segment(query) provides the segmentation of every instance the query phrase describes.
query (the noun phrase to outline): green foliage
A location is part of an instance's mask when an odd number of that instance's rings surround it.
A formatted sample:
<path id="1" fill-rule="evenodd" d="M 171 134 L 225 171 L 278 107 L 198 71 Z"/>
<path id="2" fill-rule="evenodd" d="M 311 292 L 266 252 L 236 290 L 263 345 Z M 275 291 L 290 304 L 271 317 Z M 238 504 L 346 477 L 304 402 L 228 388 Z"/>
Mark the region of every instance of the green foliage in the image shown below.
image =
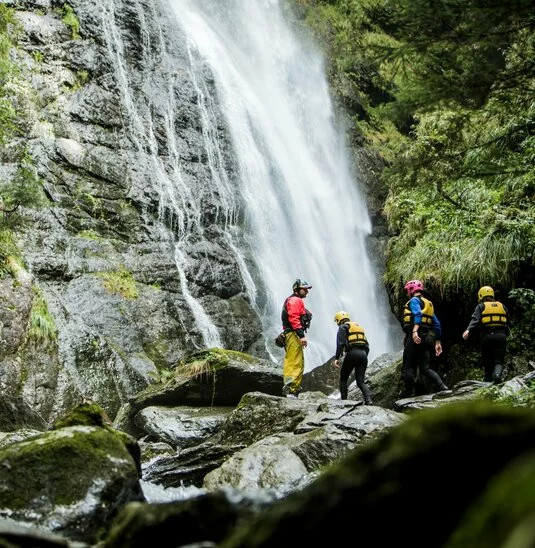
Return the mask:
<path id="1" fill-rule="evenodd" d="M 89 229 L 91 230 L 83 230 L 79 232 L 78 232 L 77 236 L 85 239 L 92 240 L 101 240 L 102 238 L 95 230 Z"/>
<path id="2" fill-rule="evenodd" d="M 527 354 L 528 359 L 533 359 L 532 351 L 533 347 L 533 334 L 535 331 L 535 291 L 527 288 L 519 288 L 511 290 L 508 297 L 514 304 L 511 314 L 512 323 L 511 334 L 508 341 L 508 351 L 518 354 Z"/>
<path id="3" fill-rule="evenodd" d="M 13 241 L 12 233 L 26 224 L 25 208 L 33 208 L 45 206 L 46 202 L 42 189 L 41 182 L 37 176 L 28 156 L 21 153 L 18 162 L 18 167 L 12 179 L 7 182 L 0 180 L 0 261 L 5 263 L 10 256 L 19 255 Z"/>
<path id="4" fill-rule="evenodd" d="M 41 181 L 37 175 L 31 159 L 27 153 L 19 154 L 18 161 L 18 167 L 13 178 L 8 182 L 3 183 L 0 187 L 0 193 L 2 205 L 0 209 L 6 217 L 3 223 L 9 223 L 8 218 L 10 213 L 19 213 L 17 210 L 21 207 L 40 207 L 46 204 L 46 201 L 42 189 Z M 12 222 L 16 215 L 11 215 Z"/>
<path id="5" fill-rule="evenodd" d="M 0 277 L 7 275 L 14 275 L 18 267 L 18 264 L 15 258 L 18 256 L 18 250 L 13 238 L 13 234 L 11 230 L 2 228 L 0 224 Z"/>
<path id="6" fill-rule="evenodd" d="M 34 50 L 32 53 L 32 57 L 36 63 L 41 63 L 43 60 L 44 56 L 42 52 L 38 50 Z"/>
<path id="7" fill-rule="evenodd" d="M 89 79 L 89 73 L 85 70 L 78 70 L 76 74 L 76 78 L 75 89 L 78 89 L 86 85 Z"/>
<path id="8" fill-rule="evenodd" d="M 0 146 L 4 145 L 17 131 L 16 118 L 17 120 L 16 109 L 11 86 L 18 73 L 17 67 L 13 64 L 9 56 L 9 53 L 12 46 L 12 39 L 11 34 L 16 27 L 13 9 L 8 7 L 4 4 L 0 4 Z"/>
<path id="9" fill-rule="evenodd" d="M 80 38 L 80 33 L 79 35 L 80 28 L 80 24 L 78 18 L 77 18 L 73 9 L 69 4 L 64 4 L 62 10 L 63 17 L 62 18 L 63 23 L 64 23 L 71 28 L 71 35 L 73 40 L 76 40 Z"/>
<path id="10" fill-rule="evenodd" d="M 535 4 L 530 0 L 450 0 L 446 2 L 427 0 L 300 0 L 298 11 L 314 32 L 327 53 L 332 87 L 344 107 L 354 114 L 355 131 L 363 134 L 368 147 L 375 149 L 388 165 L 381 176 L 390 191 L 383 211 L 392 235 L 387 252 L 386 283 L 398 299 L 404 279 L 421 277 L 445 298 L 463 291 L 471 294 L 490 280 L 507 288 L 524 285 L 522 277 L 535 266 L 535 207 L 533 199 L 535 186 L 535 103 L 532 96 L 535 79 Z"/>
<path id="11" fill-rule="evenodd" d="M 236 351 L 217 348 L 211 348 L 194 353 L 183 358 L 179 361 L 176 367 L 176 371 L 177 375 L 192 376 L 215 373 L 217 369 L 224 367 L 228 364 L 230 359 L 250 363 L 255 360 L 251 355 Z"/>
<path id="12" fill-rule="evenodd" d="M 35 296 L 30 316 L 28 335 L 29 339 L 35 341 L 43 343 L 47 345 L 51 343 L 57 339 L 57 329 L 54 321 L 48 310 L 47 303 L 42 293 L 39 289 L 34 289 Z"/>
<path id="13" fill-rule="evenodd" d="M 189 377 L 194 377 L 204 375 L 210 375 L 214 374 L 216 369 L 228 364 L 228 356 L 220 349 L 212 348 L 188 356 L 180 360 L 175 369 L 176 374 Z"/>
<path id="14" fill-rule="evenodd" d="M 32 160 L 26 149 L 20 146 L 10 146 L 8 162 L 16 167 L 14 174 L 8 181 L 0 179 L 0 273 L 8 273 L 9 258 L 17 254 L 16 247 L 13 243 L 12 231 L 19 229 L 25 221 L 25 215 L 24 208 L 39 207 L 43 205 L 45 201 L 40 182 L 33 167 Z M 17 113 L 16 103 L 17 99 L 17 90 L 22 76 L 19 69 L 11 60 L 10 53 L 19 30 L 14 14 L 14 10 L 0 3 L 0 147 L 18 137 L 24 124 L 24 116 Z"/>
<path id="15" fill-rule="evenodd" d="M 409 139 L 405 141 L 405 149 L 393 159 L 382 176 L 391 190 L 384 210 L 394 237 L 389 245 L 386 281 L 396 292 L 401 289 L 400 280 L 415 277 L 430 280 L 435 290 L 446 296 L 458 293 L 461 288 L 470 291 L 489 280 L 507 287 L 515 286 L 523 269 L 533 267 L 535 252 L 535 211 L 532 199 L 535 177 L 532 167 L 535 154 L 533 133 L 535 106 L 530 88 L 535 77 L 535 68 L 529 60 L 535 55 L 534 34 L 525 29 L 535 18 L 535 8 L 528 2 L 515 2 L 518 10 L 512 13 L 508 2 L 493 2 L 492 6 L 479 2 L 454 1 L 438 6 L 424 0 L 400 2 L 391 19 L 383 25 L 397 41 L 399 49 L 383 48 L 384 61 L 391 66 L 403 58 L 407 68 L 396 80 L 395 100 L 383 108 L 382 115 L 392 119 L 401 132 L 406 130 L 405 123 L 411 119 Z M 438 8 L 442 17 L 435 17 Z"/>

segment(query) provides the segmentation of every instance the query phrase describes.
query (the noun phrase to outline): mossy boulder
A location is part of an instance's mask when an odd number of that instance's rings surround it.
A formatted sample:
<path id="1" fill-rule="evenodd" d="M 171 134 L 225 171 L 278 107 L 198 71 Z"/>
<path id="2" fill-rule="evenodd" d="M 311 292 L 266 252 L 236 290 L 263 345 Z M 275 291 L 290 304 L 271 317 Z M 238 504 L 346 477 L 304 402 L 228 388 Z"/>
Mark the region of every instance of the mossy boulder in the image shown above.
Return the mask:
<path id="1" fill-rule="evenodd" d="M 161 383 L 154 384 L 139 392 L 126 404 L 122 406 L 114 421 L 114 426 L 136 437 L 140 437 L 143 433 L 135 426 L 133 418 L 141 409 L 151 406 L 189 406 L 208 407 L 215 406 L 222 407 L 237 406 L 244 394 L 257 391 L 271 395 L 282 395 L 282 370 L 270 361 L 254 357 L 245 353 L 217 348 L 213 348 L 194 353 L 183 358 L 176 368 L 173 377 Z"/>
<path id="2" fill-rule="evenodd" d="M 111 428 L 112 422 L 107 414 L 96 402 L 90 401 L 86 401 L 76 406 L 65 415 L 57 420 L 53 425 L 52 429 L 58 429 L 76 425 L 95 426 L 108 428 L 110 433 L 116 436 L 122 441 L 134 460 L 140 478 L 142 474 L 141 465 L 141 450 L 137 441 L 134 437 L 122 431 Z"/>
<path id="3" fill-rule="evenodd" d="M 443 546 L 450 537 L 467 511 L 485 490 L 488 482 L 519 456 L 535 450 L 535 413 L 530 409 L 511 408 L 481 401 L 448 404 L 436 409 L 421 412 L 389 431 L 375 442 L 357 449 L 339 464 L 334 466 L 307 488 L 275 506 L 246 525 L 239 528 L 219 546 L 223 548 L 267 547 L 279 545 L 312 544 L 327 534 L 331 544 L 345 544 L 351 532 L 361 542 L 382 546 L 407 545 L 430 548 Z M 349 532 L 348 524 L 354 523 L 358 519 L 357 528 Z M 514 502 L 514 494 L 510 492 L 509 501 Z M 502 500 L 503 511 L 510 512 Z M 491 508 L 494 502 L 487 500 Z M 372 522 L 380 525 L 372 528 Z"/>
<path id="4" fill-rule="evenodd" d="M 490 481 L 488 486 L 483 493 L 471 506 L 449 541 L 445 544 L 444 548 L 485 548 L 522 547 L 535 546 L 535 504 L 534 500 L 535 486 L 535 452 L 530 452 L 521 456 L 510 464 L 499 474 Z"/>
<path id="5" fill-rule="evenodd" d="M 126 506 L 115 521 L 105 544 L 105 548 L 144 548 L 151 545 L 157 537 L 159 547 L 174 547 L 195 544 L 198 539 L 216 543 L 225 537 L 240 521 L 251 516 L 254 512 L 246 498 L 238 498 L 224 492 L 204 494 L 185 501 L 155 504 L 133 503 Z"/>
<path id="6" fill-rule="evenodd" d="M 0 449 L 0 512 L 17 521 L 37 526 L 54 533 L 59 533 L 72 540 L 95 542 L 106 532 L 109 524 L 119 510 L 128 502 L 145 500 L 140 485 L 136 463 L 120 437 L 108 429 L 90 426 L 71 426 L 41 434 L 25 440 L 8 445 Z"/>

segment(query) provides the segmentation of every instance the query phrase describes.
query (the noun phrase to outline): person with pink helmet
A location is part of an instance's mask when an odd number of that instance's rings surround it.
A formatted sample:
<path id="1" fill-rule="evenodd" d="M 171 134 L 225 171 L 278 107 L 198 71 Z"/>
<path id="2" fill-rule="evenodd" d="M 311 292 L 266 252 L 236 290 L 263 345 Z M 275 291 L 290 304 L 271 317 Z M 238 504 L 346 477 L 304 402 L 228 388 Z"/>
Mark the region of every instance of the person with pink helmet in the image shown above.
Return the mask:
<path id="1" fill-rule="evenodd" d="M 439 391 L 448 390 L 448 388 L 437 373 L 431 367 L 431 353 L 433 350 L 438 357 L 442 352 L 441 339 L 441 324 L 434 312 L 433 302 L 423 296 L 424 286 L 423 281 L 414 279 L 407 282 L 404 287 L 410 297 L 404 308 L 402 321 L 405 334 L 402 368 L 401 372 L 404 385 L 403 398 L 414 396 L 417 373 L 419 371 L 423 378 L 428 381 Z"/>

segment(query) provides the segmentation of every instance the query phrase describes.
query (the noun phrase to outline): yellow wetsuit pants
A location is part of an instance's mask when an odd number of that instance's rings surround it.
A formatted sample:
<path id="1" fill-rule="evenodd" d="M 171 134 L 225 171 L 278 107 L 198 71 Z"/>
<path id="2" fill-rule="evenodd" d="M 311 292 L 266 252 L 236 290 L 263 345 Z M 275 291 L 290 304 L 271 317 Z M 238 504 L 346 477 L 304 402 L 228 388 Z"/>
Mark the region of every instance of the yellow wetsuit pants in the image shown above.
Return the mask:
<path id="1" fill-rule="evenodd" d="M 283 367 L 283 395 L 293 394 L 297 396 L 299 394 L 304 372 L 305 365 L 304 356 L 304 350 L 299 338 L 295 332 L 290 332 L 286 334 L 285 343 L 285 355 Z"/>

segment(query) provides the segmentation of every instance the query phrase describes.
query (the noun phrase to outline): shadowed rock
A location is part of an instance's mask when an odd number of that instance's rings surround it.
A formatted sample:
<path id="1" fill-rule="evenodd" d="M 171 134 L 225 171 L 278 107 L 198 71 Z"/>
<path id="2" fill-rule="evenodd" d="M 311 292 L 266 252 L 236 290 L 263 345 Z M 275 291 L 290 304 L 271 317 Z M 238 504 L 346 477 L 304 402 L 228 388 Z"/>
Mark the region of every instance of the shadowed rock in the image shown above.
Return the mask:
<path id="1" fill-rule="evenodd" d="M 518 456 L 535 449 L 535 415 L 532 410 L 507 408 L 482 402 L 449 404 L 433 411 L 423 411 L 387 433 L 374 443 L 358 449 L 304 490 L 291 496 L 252 521 L 248 526 L 239 528 L 221 544 L 222 548 L 255 548 L 298 544 L 311 545 L 328 532 L 329 543 L 347 543 L 348 526 L 357 518 L 362 525 L 358 532 L 359 541 L 380 546 L 406 545 L 429 548 L 442 546 L 457 526 L 463 514 L 485 488 L 489 480 Z M 439 512 L 431 500 L 448 500 L 447 511 Z M 384 521 L 385 526 L 369 527 L 378 520 Z"/>

